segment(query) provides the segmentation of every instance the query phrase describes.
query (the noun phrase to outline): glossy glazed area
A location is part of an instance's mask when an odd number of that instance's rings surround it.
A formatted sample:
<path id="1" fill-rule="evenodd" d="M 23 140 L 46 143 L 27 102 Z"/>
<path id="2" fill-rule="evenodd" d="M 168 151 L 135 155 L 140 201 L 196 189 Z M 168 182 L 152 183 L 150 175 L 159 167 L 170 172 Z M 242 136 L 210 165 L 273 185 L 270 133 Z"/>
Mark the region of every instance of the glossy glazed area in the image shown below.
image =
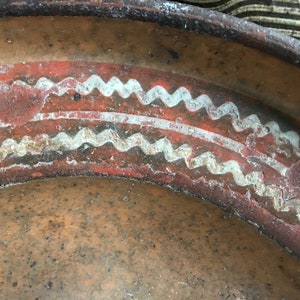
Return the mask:
<path id="1" fill-rule="evenodd" d="M 82 175 L 107 175 L 128 177 L 151 181 L 195 194 L 230 210 L 263 230 L 296 253 L 300 253 L 299 238 L 300 234 L 299 133 L 297 121 L 273 109 L 274 107 L 296 117 L 299 108 L 298 87 L 299 68 L 254 49 L 223 40 L 150 23 L 82 17 L 24 17 L 1 19 L 1 29 L 4 37 L 1 41 L 1 112 L 0 116 L 1 156 L 1 184 L 5 185 L 40 178 Z"/>
<path id="2" fill-rule="evenodd" d="M 0 190 L 0 259 L 1 263 L 0 276 L 0 299 L 112 299 L 196 299 L 297 299 L 300 289 L 300 262 L 254 228 L 210 204 L 198 199 L 157 186 L 124 179 L 68 178 L 59 178 L 51 180 L 37 181 Z"/>

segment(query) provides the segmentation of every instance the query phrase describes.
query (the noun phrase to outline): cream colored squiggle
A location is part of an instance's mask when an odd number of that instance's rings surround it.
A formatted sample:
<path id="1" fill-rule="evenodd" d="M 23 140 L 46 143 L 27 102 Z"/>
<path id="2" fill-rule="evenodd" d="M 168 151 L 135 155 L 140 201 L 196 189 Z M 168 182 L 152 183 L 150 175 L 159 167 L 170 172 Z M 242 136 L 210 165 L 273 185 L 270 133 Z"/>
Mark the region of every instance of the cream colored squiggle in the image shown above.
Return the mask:
<path id="1" fill-rule="evenodd" d="M 280 188 L 274 185 L 265 185 L 262 172 L 254 172 L 244 175 L 237 161 L 231 160 L 224 162 L 218 162 L 215 156 L 212 152 L 205 152 L 196 157 L 192 156 L 193 150 L 191 146 L 184 144 L 174 150 L 172 143 L 167 138 L 163 138 L 151 143 L 140 133 L 134 134 L 125 139 L 121 138 L 115 130 L 107 129 L 97 134 L 88 128 L 82 128 L 75 136 L 71 136 L 64 132 L 60 132 L 53 138 L 46 134 L 39 135 L 33 138 L 24 136 L 19 143 L 12 139 L 6 139 L 2 144 L 0 148 L 0 161 L 2 161 L 10 154 L 20 157 L 27 155 L 25 154 L 37 155 L 45 151 L 75 150 L 84 144 L 88 144 L 98 148 L 110 142 L 119 152 L 126 152 L 135 147 L 141 148 L 145 155 L 155 155 L 159 153 L 163 153 L 166 160 L 171 163 L 183 159 L 186 165 L 189 169 L 193 169 L 205 166 L 210 173 L 215 175 L 232 174 L 235 183 L 239 186 L 252 186 L 256 194 L 263 197 L 271 197 L 273 200 L 274 208 L 279 211 L 288 211 L 290 208 L 288 202 L 283 199 L 282 192 Z M 300 205 L 296 205 L 297 215 L 300 221 Z"/>
<path id="2" fill-rule="evenodd" d="M 157 118 L 140 115 L 112 112 L 84 111 L 61 111 L 63 112 L 37 113 L 32 121 L 55 120 L 61 119 L 86 120 L 93 120 L 102 122 L 117 123 L 133 125 L 137 125 L 141 127 L 148 127 L 159 129 L 175 132 L 188 136 L 191 136 L 200 139 L 199 144 L 203 141 L 209 142 L 234 152 L 248 161 L 255 157 L 261 164 L 265 164 L 267 165 L 280 174 L 284 176 L 288 170 L 286 166 L 275 159 L 261 152 L 252 150 L 251 155 L 247 156 L 247 147 L 239 142 L 219 134 L 196 127 L 182 123 L 173 122 L 168 120 Z"/>
<path id="3" fill-rule="evenodd" d="M 236 105 L 231 102 L 227 102 L 217 107 L 213 103 L 209 96 L 203 94 L 194 99 L 189 90 L 184 87 L 179 87 L 174 93 L 170 94 L 166 89 L 161 86 L 156 86 L 147 91 L 144 90 L 139 82 L 135 79 L 131 79 L 124 83 L 118 77 L 113 77 L 105 83 L 99 75 L 92 75 L 85 82 L 80 82 L 72 77 L 68 77 L 57 83 L 55 83 L 47 78 L 43 77 L 38 80 L 34 87 L 32 87 L 23 81 L 17 80 L 13 84 L 26 86 L 28 88 L 35 88 L 46 91 L 46 95 L 53 94 L 61 96 L 71 90 L 73 90 L 82 95 L 89 95 L 95 88 L 103 95 L 107 97 L 111 97 L 115 91 L 124 99 L 128 98 L 132 94 L 136 96 L 143 105 L 148 105 L 159 99 L 168 107 L 176 107 L 180 102 L 184 102 L 186 107 L 189 111 L 194 112 L 204 109 L 212 120 L 218 120 L 225 116 L 230 116 L 233 128 L 238 132 L 251 128 L 258 137 L 263 137 L 269 134 L 273 135 L 277 144 L 280 145 L 291 144 L 296 155 L 300 158 L 300 136 L 294 131 L 282 132 L 278 124 L 274 120 L 263 125 L 257 115 L 253 114 L 241 119 L 239 111 Z"/>

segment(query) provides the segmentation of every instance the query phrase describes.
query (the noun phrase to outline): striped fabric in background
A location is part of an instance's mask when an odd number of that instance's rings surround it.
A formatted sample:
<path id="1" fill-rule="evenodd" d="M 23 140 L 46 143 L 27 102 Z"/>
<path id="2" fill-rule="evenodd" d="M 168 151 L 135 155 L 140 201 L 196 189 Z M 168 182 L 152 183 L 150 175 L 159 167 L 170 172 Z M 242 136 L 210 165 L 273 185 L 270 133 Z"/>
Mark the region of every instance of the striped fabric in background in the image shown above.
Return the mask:
<path id="1" fill-rule="evenodd" d="M 247 20 L 266 27 L 278 30 L 283 33 L 291 36 L 300 39 L 300 0 L 189 0 L 185 1 L 177 1 L 180 2 L 191 4 L 225 13 L 239 18 L 243 18 Z"/>

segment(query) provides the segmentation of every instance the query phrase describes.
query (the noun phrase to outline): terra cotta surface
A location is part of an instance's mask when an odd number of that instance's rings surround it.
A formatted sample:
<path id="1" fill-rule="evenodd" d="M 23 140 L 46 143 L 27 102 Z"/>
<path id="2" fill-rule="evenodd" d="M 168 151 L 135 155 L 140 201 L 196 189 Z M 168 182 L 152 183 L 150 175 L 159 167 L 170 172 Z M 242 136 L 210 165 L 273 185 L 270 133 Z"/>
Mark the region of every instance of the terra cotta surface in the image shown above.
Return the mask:
<path id="1" fill-rule="evenodd" d="M 169 299 L 282 299 L 297 300 L 300 290 L 300 261 L 282 249 L 273 241 L 260 234 L 256 229 L 204 201 L 161 187 L 130 180 L 101 178 L 58 178 L 52 180 L 38 181 L 11 187 L 0 191 L 0 295 L 1 299 Z"/>
<path id="2" fill-rule="evenodd" d="M 66 1 L 8 2 L 0 6 L 0 15 L 6 17 L 0 20 L 0 144 L 0 181 L 2 186 L 38 179 L 63 176 L 119 176 L 154 182 L 181 191 L 185 191 L 212 202 L 252 224 L 295 254 L 300 254 L 300 174 L 299 115 L 300 45 L 298 41 L 263 28 L 212 12 L 172 3 L 136 0 L 131 1 L 103 1 L 96 5 L 94 1 L 75 2 L 70 6 Z M 52 288 L 53 281 L 49 279 L 48 288 Z M 11 282 L 14 288 L 19 280 Z"/>
<path id="3" fill-rule="evenodd" d="M 295 112 L 298 101 L 299 67 L 238 44 L 149 23 L 81 17 L 25 17 L 1 19 L 1 105 L 0 122 L 2 184 L 60 175 L 89 175 L 106 174 L 150 180 L 199 195 L 235 212 L 260 227 L 295 252 L 300 252 L 299 237 L 299 135 L 297 131 L 297 121 L 289 119 L 265 104 Z"/>

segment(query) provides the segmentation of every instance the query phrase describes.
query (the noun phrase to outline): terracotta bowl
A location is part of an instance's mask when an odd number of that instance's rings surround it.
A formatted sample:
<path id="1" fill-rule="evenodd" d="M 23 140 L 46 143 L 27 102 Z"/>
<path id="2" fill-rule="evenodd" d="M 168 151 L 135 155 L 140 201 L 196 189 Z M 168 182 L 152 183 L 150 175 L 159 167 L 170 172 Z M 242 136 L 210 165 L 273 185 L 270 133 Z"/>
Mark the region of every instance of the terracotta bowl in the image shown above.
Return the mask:
<path id="1" fill-rule="evenodd" d="M 25 1 L 0 3 L 0 49 L 0 108 L 1 168 L 0 179 L 3 186 L 35 179 L 63 176 L 119 176 L 154 182 L 196 195 L 210 201 L 248 221 L 295 253 L 300 255 L 300 150 L 299 145 L 300 93 L 300 41 L 229 16 L 195 7 L 163 1 L 110 1 L 97 1 Z"/>

